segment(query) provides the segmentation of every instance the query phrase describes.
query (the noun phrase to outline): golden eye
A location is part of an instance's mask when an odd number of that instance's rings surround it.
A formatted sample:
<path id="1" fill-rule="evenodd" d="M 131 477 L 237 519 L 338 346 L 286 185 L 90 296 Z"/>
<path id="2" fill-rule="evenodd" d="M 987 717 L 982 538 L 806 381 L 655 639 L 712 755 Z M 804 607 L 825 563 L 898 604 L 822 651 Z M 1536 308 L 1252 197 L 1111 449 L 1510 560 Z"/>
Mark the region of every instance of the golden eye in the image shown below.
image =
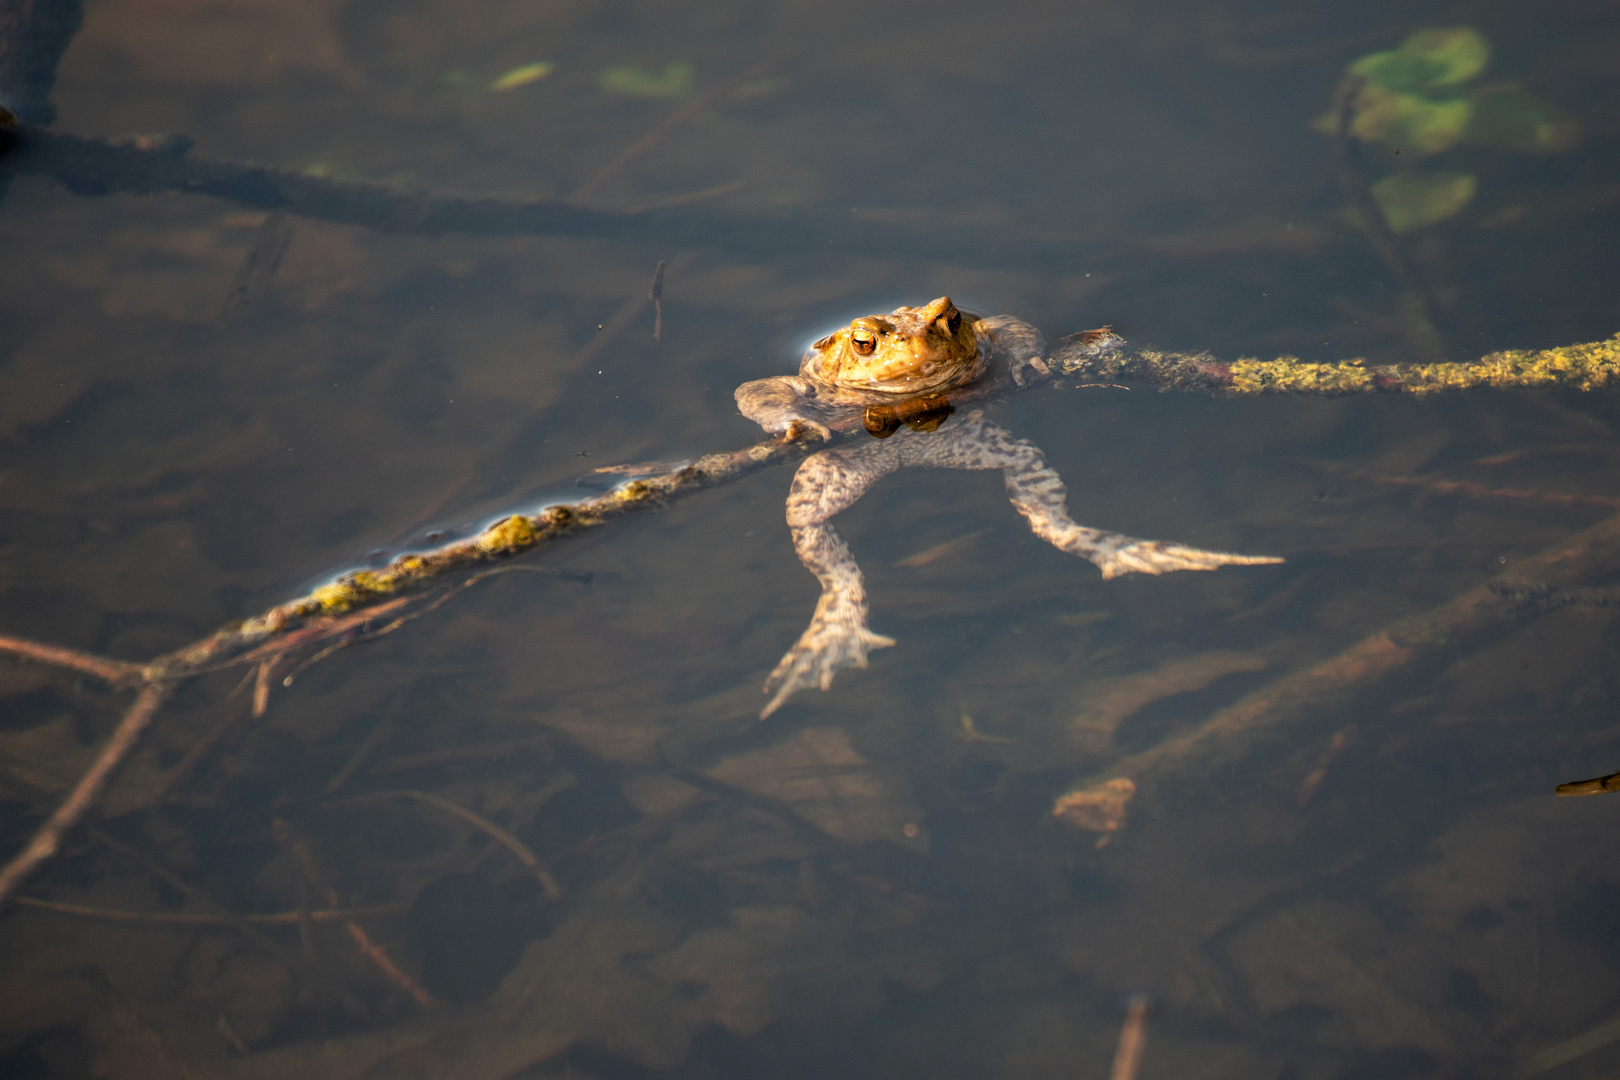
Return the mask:
<path id="1" fill-rule="evenodd" d="M 851 343 L 855 351 L 862 356 L 871 356 L 875 351 L 877 343 L 876 336 L 869 331 L 862 330 L 853 332 L 851 336 Z"/>

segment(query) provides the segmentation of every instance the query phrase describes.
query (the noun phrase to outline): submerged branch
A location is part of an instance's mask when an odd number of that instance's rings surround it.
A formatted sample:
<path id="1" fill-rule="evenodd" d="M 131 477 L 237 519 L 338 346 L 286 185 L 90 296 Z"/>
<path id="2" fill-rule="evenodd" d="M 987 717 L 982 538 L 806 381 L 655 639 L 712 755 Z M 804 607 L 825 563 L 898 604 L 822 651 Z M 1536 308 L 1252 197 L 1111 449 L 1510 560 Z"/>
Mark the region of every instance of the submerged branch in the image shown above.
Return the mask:
<path id="1" fill-rule="evenodd" d="M 114 772 L 133 749 L 170 691 L 170 687 L 161 683 L 153 683 L 142 690 L 90 767 L 80 779 L 68 797 L 36 833 L 29 843 L 0 870 L 0 906 L 34 870 L 54 856 L 66 834 L 75 826 L 99 796 Z"/>
<path id="2" fill-rule="evenodd" d="M 1286 356 L 1273 360 L 1243 359 L 1222 362 L 1209 354 L 1118 350 L 1066 363 L 1062 348 L 1054 357 L 1066 374 L 1093 380 L 1146 383 L 1164 390 L 1203 392 L 1232 396 L 1263 394 L 1334 395 L 1394 392 L 1421 395 L 1481 388 L 1596 390 L 1620 385 L 1620 333 L 1609 339 L 1544 350 L 1510 350 L 1492 353 L 1472 362 L 1370 365 L 1361 360 L 1319 363 Z"/>
<path id="3" fill-rule="evenodd" d="M 799 207 L 789 216 L 746 215 L 703 206 L 663 204 L 637 211 L 597 209 L 557 199 L 515 200 L 455 196 L 373 182 L 346 181 L 251 164 L 189 156 L 192 140 L 184 136 L 140 136 L 116 140 L 88 138 L 12 122 L 0 109 L 0 178 L 9 173 L 48 176 L 79 196 L 174 192 L 210 196 L 247 207 L 408 235 L 554 236 L 622 240 L 673 248 L 718 249 L 742 255 L 776 255 L 785 250 L 824 250 L 839 244 L 956 258 L 969 244 L 979 260 L 1049 270 L 1055 257 L 1074 259 L 1080 249 L 1100 250 L 1100 245 L 1063 236 L 1011 235 L 1006 229 L 940 230 L 934 222 L 875 222 L 830 209 Z"/>

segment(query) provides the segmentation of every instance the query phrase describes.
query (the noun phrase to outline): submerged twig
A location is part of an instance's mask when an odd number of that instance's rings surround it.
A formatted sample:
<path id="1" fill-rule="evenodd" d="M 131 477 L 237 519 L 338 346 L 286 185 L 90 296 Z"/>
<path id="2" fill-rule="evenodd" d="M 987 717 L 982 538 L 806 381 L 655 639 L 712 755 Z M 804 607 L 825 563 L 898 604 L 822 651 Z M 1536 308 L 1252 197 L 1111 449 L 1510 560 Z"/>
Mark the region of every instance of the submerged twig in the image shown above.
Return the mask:
<path id="1" fill-rule="evenodd" d="M 549 899 L 558 901 L 563 895 L 563 889 L 530 848 L 510 833 L 482 816 L 452 801 L 428 792 L 408 789 L 401 789 L 360 796 L 335 805 L 343 806 L 403 798 L 419 801 L 457 817 L 483 832 L 509 851 L 534 875 Z"/>
<path id="2" fill-rule="evenodd" d="M 1365 81 L 1360 75 L 1350 75 L 1340 82 L 1334 93 L 1333 113 L 1335 117 L 1341 187 L 1359 219 L 1363 236 L 1389 271 L 1400 291 L 1397 301 L 1397 325 L 1408 348 L 1423 362 L 1440 362 L 1445 352 L 1443 341 L 1431 318 L 1429 298 L 1400 249 L 1383 210 L 1374 197 L 1360 166 L 1359 151 L 1352 129 L 1356 103 L 1365 86 Z"/>
<path id="3" fill-rule="evenodd" d="M 1490 583 L 1491 592 L 1506 600 L 1548 608 L 1563 606 L 1598 607 L 1620 607 L 1620 587 L 1577 587 L 1563 588 L 1546 584 L 1511 580 L 1500 580 Z"/>
<path id="4" fill-rule="evenodd" d="M 64 837 L 82 818 L 99 796 L 113 774 L 133 749 L 171 689 L 166 683 L 152 683 L 143 688 L 91 765 L 81 777 L 67 798 L 36 832 L 27 845 L 0 870 L 0 906 L 35 869 L 55 855 Z"/>
<path id="5" fill-rule="evenodd" d="M 291 242 L 293 230 L 282 213 L 276 212 L 268 215 L 256 232 L 254 238 L 221 308 L 221 319 L 228 320 L 251 304 L 268 290 Z"/>
<path id="6" fill-rule="evenodd" d="M 731 213 L 693 204 L 693 195 L 714 196 L 720 189 L 660 200 L 648 208 L 632 211 L 597 209 L 561 200 L 514 201 L 446 195 L 371 182 L 351 182 L 280 169 L 190 156 L 191 139 L 181 136 L 111 140 L 86 138 L 23 124 L 10 126 L 0 121 L 0 172 L 47 176 L 77 195 L 91 197 L 115 193 L 152 194 L 168 191 L 210 196 L 254 209 L 365 227 L 398 235 L 548 236 L 612 239 L 671 248 L 699 248 L 747 255 L 826 248 L 828 237 L 849 231 L 848 213 L 803 206 L 790 217 Z M 1071 260 L 1079 247 L 1101 247 L 1070 238 L 1012 234 L 1003 228 L 986 228 L 965 236 L 962 230 L 938 230 L 931 221 L 862 222 L 860 242 L 923 257 L 929 254 L 954 257 L 970 242 L 981 262 L 1048 270 L 1055 252 Z"/>
<path id="7" fill-rule="evenodd" d="M 1493 488 L 1477 482 L 1440 480 L 1425 477 L 1388 475 L 1345 466 L 1338 463 L 1313 461 L 1305 463 L 1312 467 L 1344 476 L 1348 479 L 1368 481 L 1383 485 L 1419 488 L 1441 494 L 1473 497 L 1546 502 L 1555 504 L 1589 506 L 1620 510 L 1620 497 L 1613 496 L 1552 492 L 1512 488 Z"/>
<path id="8" fill-rule="evenodd" d="M 0 635 L 0 653 L 6 653 L 26 659 L 91 675 L 115 685 L 139 679 L 142 671 L 141 665 L 99 656 L 67 648 Z"/>
<path id="9" fill-rule="evenodd" d="M 1559 784 L 1555 789 L 1555 795 L 1562 797 L 1581 797 L 1611 792 L 1620 791 L 1620 771 L 1592 779 Z"/>
<path id="10" fill-rule="evenodd" d="M 1509 350 L 1492 353 L 1472 362 L 1370 365 L 1361 360 L 1319 363 L 1286 356 L 1273 360 L 1243 359 L 1223 362 L 1207 353 L 1175 353 L 1143 349 L 1107 351 L 1067 364 L 1061 348 L 1053 359 L 1064 364 L 1064 374 L 1096 380 L 1147 383 L 1166 390 L 1216 393 L 1225 396 L 1284 394 L 1328 396 L 1390 392 L 1422 395 L 1482 388 L 1507 389 L 1556 388 L 1586 391 L 1620 385 L 1620 336 L 1605 340 L 1543 350 Z"/>
<path id="11" fill-rule="evenodd" d="M 440 1002 L 397 966 L 382 947 L 374 942 L 362 926 L 351 916 L 343 920 L 346 930 L 358 949 L 380 972 L 409 996 L 422 1008 L 436 1007 Z M 325 880 L 307 843 L 286 821 L 277 818 L 273 823 L 273 831 L 279 843 L 293 855 L 311 885 L 325 894 L 329 908 L 340 908 L 342 904 L 338 892 Z M 303 916 L 312 920 L 313 912 L 301 912 Z"/>
<path id="12" fill-rule="evenodd" d="M 1439 655 L 1452 655 L 1459 639 L 1511 617 L 1497 600 L 1498 583 L 1549 574 L 1578 575 L 1593 568 L 1611 565 L 1620 555 L 1620 518 L 1618 514 L 1513 564 L 1496 583 L 1483 583 L 1427 612 L 1395 622 L 1328 659 L 1286 675 L 1250 693 L 1188 731 L 1147 750 L 1127 756 L 1079 784 L 1055 802 L 1054 813 L 1060 813 L 1067 799 L 1100 789 L 1118 778 L 1130 778 L 1138 787 L 1162 791 L 1183 784 L 1190 773 L 1205 777 L 1221 762 L 1228 761 L 1287 724 L 1323 716 L 1379 680 Z"/>
<path id="13" fill-rule="evenodd" d="M 574 202 L 583 202 L 588 199 L 632 161 L 654 148 L 675 129 L 693 119 L 735 88 L 757 79 L 769 69 L 770 64 L 765 62 L 754 65 L 737 76 L 714 88 L 682 107 L 614 158 L 611 162 L 572 193 L 570 199 Z"/>
<path id="14" fill-rule="evenodd" d="M 1150 1008 L 1150 1000 L 1144 993 L 1131 996 L 1128 1004 L 1126 1017 L 1122 1027 L 1112 1067 L 1110 1080 L 1136 1080 L 1146 1042 L 1146 1023 Z"/>
<path id="15" fill-rule="evenodd" d="M 650 299 L 655 309 L 654 342 L 661 342 L 662 336 L 662 303 L 665 266 L 665 262 L 659 261 L 656 266 L 650 293 Z"/>
<path id="16" fill-rule="evenodd" d="M 360 917 L 402 913 L 409 909 L 404 904 L 388 904 L 336 909 L 317 909 L 306 912 L 292 911 L 274 913 L 229 915 L 204 912 L 138 912 L 69 903 L 28 896 L 16 896 L 12 901 L 18 906 L 71 916 L 109 922 L 148 925 L 213 926 L 230 925 L 239 920 L 254 925 L 296 925 L 304 915 L 314 922 L 336 921 Z"/>

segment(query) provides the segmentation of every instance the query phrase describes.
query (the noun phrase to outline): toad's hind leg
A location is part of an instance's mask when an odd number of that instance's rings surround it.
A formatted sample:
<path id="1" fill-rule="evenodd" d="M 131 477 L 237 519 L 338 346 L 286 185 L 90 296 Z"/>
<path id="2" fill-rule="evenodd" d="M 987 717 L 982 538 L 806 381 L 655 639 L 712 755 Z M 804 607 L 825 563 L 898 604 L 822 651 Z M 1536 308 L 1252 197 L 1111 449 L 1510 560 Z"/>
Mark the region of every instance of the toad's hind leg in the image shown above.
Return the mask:
<path id="1" fill-rule="evenodd" d="M 1078 525 L 1068 514 L 1065 485 L 1034 445 L 1016 438 L 994 424 L 980 421 L 976 438 L 965 431 L 962 446 L 966 457 L 978 459 L 974 464 L 949 462 L 959 468 L 1001 468 L 1010 500 L 1028 522 L 1033 533 L 1061 550 L 1085 558 L 1099 567 L 1105 580 L 1131 572 L 1157 575 L 1180 570 L 1210 570 L 1229 565 L 1257 565 L 1282 563 L 1282 558 L 1210 551 L 1169 542 L 1140 539 Z"/>
<path id="2" fill-rule="evenodd" d="M 897 439 L 886 442 L 871 442 L 825 450 L 807 459 L 796 473 L 787 503 L 787 519 L 800 560 L 817 577 L 822 591 L 811 623 L 765 682 L 765 692 L 773 695 L 760 717 L 767 717 L 799 690 L 817 686 L 828 689 L 838 668 L 866 666 L 869 651 L 895 644 L 893 639 L 870 632 L 866 623 L 868 609 L 863 577 L 848 548 L 827 520 L 859 499 L 874 482 L 906 464 L 896 448 L 906 440 Z"/>
<path id="3" fill-rule="evenodd" d="M 866 625 L 868 606 L 862 575 L 849 549 L 830 524 L 822 523 L 792 528 L 795 546 L 802 562 L 816 575 L 822 589 L 812 620 L 793 647 L 785 654 L 765 683 L 765 692 L 774 694 L 759 716 L 768 717 L 798 690 L 816 686 L 825 691 L 829 689 L 836 671 L 845 667 L 866 667 L 868 651 L 894 645 L 894 639 L 871 632 Z"/>

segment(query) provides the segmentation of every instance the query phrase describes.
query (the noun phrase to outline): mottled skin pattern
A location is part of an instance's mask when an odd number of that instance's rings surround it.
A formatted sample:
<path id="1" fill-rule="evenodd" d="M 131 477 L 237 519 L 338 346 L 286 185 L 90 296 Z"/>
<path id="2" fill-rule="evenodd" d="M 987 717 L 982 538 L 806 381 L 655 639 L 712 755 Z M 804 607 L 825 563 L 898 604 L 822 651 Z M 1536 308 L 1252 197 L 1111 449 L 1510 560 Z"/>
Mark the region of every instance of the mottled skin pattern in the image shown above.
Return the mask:
<path id="1" fill-rule="evenodd" d="M 975 411 L 946 421 L 936 431 L 901 427 L 875 440 L 862 436 L 814 454 L 799 467 L 787 503 L 787 518 L 799 557 L 821 584 L 821 595 L 809 626 L 767 679 L 765 691 L 773 696 L 760 715 L 769 716 L 798 690 L 814 686 L 827 690 L 840 667 L 866 667 L 869 651 L 896 643 L 866 627 L 868 607 L 861 571 L 829 519 L 859 499 L 874 482 L 904 467 L 923 466 L 963 469 L 1001 469 L 1010 500 L 1037 535 L 1060 549 L 1096 563 L 1105 579 L 1132 572 L 1151 574 L 1281 562 L 1278 558 L 1214 552 L 1090 529 L 1069 518 L 1064 483 L 1033 444 L 1016 438 Z M 848 426 L 850 414 L 923 396 L 936 397 L 981 379 L 1003 377 L 1022 383 L 1026 372 L 1042 367 L 1043 338 L 1033 327 L 1005 315 L 986 319 L 960 312 L 944 297 L 922 308 L 900 308 L 890 315 L 865 317 L 815 343 L 802 361 L 799 375 L 746 383 L 736 391 L 740 410 L 770 431 L 783 431 L 796 422 L 828 431 L 829 425 Z"/>

